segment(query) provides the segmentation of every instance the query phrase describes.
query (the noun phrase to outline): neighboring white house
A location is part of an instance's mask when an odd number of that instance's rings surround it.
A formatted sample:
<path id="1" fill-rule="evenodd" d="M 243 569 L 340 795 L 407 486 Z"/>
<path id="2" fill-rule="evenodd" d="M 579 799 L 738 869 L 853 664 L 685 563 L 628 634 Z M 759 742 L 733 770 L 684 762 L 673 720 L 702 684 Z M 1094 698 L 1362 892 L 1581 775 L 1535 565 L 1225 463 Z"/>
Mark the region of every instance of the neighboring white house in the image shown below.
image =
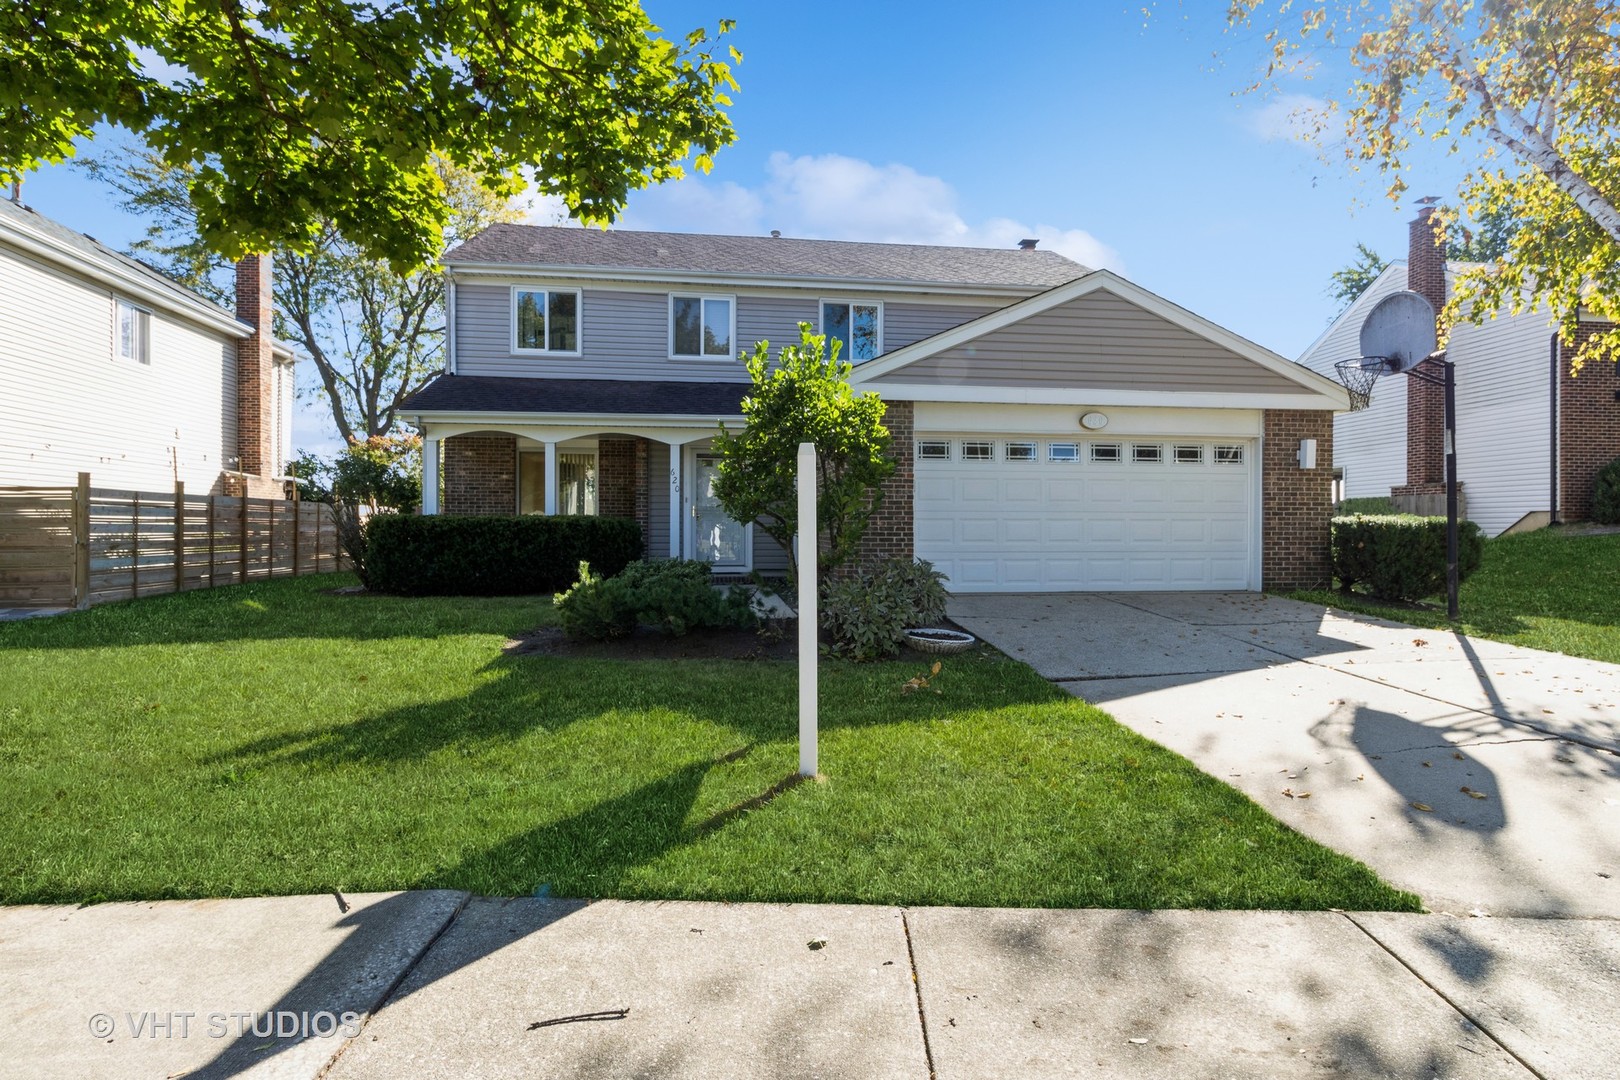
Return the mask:
<path id="1" fill-rule="evenodd" d="M 1490 535 L 1588 516 L 1592 478 L 1599 464 L 1620 455 L 1620 384 L 1611 365 L 1589 365 L 1577 379 L 1568 375 L 1568 355 L 1557 345 L 1555 328 L 1544 309 L 1454 327 L 1446 346 L 1446 358 L 1456 364 L 1458 473 L 1466 499 L 1466 515 Z M 1438 394 L 1409 408 L 1410 379 L 1397 375 L 1378 379 L 1369 409 L 1337 415 L 1334 424 L 1335 464 L 1344 498 L 1389 497 L 1395 488 L 1431 486 L 1440 468 L 1433 446 L 1421 453 L 1417 429 L 1424 424 L 1422 407 L 1437 408 Z M 1371 285 L 1300 357 L 1300 363 L 1330 377 L 1336 362 L 1360 356 L 1358 337 L 1367 314 L 1384 297 L 1407 288 L 1426 294 L 1438 308 L 1465 264 L 1446 261 L 1440 277 L 1441 256 L 1427 238 L 1426 213 L 1414 222 L 1408 259 L 1391 262 Z"/>
<path id="2" fill-rule="evenodd" d="M 449 370 L 400 409 L 423 433 L 427 475 L 444 477 L 424 490 L 425 513 L 585 513 L 630 518 L 642 525 L 649 557 L 698 557 L 723 573 L 779 573 L 787 557 L 755 527 L 729 519 L 713 494 L 716 424 L 739 426 L 750 377 L 737 357 L 767 339 L 773 351 L 797 339 L 801 322 L 840 341 L 857 389 L 881 395 L 898 467 L 864 541 L 862 559 L 917 556 L 937 563 L 957 591 L 1278 588 L 1323 584 L 1328 578 L 1332 413 L 1348 405 L 1343 388 L 1107 271 L 1087 269 L 1027 242 L 1016 250 L 496 225 L 449 252 L 450 309 Z"/>
<path id="3" fill-rule="evenodd" d="M 284 465 L 292 457 L 293 353 L 270 339 L 269 259 L 250 259 L 238 266 L 238 317 L 152 269 L 13 201 L 0 201 L 0 426 L 0 486 L 71 486 L 79 472 L 89 472 L 97 487 L 165 491 L 182 481 L 189 491 L 281 496 Z"/>

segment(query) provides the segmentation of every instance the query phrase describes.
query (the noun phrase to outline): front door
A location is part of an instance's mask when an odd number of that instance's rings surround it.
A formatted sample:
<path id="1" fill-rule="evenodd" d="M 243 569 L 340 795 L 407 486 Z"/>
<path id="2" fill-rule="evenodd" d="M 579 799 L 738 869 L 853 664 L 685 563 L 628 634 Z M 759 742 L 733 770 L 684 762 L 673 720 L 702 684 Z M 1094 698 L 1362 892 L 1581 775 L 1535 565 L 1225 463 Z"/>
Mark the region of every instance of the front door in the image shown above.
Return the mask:
<path id="1" fill-rule="evenodd" d="M 691 510 L 693 521 L 693 557 L 712 564 L 716 570 L 745 570 L 750 567 L 749 529 L 727 516 L 714 493 L 714 485 L 718 475 L 718 457 L 698 455 L 695 461 L 695 478 Z"/>

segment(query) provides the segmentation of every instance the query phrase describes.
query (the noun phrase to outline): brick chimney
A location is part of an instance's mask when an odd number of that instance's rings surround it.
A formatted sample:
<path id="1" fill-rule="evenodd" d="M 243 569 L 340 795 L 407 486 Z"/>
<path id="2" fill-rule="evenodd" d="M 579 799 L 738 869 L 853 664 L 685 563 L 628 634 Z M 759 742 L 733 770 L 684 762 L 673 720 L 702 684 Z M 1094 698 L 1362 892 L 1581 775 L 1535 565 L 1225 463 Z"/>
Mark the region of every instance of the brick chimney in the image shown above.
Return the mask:
<path id="1" fill-rule="evenodd" d="M 1407 489 L 1413 495 L 1432 494 L 1433 490 L 1417 490 L 1444 483 L 1444 393 L 1440 386 L 1410 378 L 1406 380 L 1407 403 Z M 1408 289 L 1425 297 L 1438 315 L 1446 302 L 1445 247 L 1438 234 L 1437 207 L 1430 203 L 1421 206 L 1415 219 L 1409 224 Z"/>
<path id="2" fill-rule="evenodd" d="M 272 258 L 266 255 L 249 255 L 235 265 L 236 314 L 239 320 L 254 328 L 254 333 L 237 343 L 237 440 L 240 471 L 250 476 L 267 477 L 279 475 L 285 464 L 276 461 L 272 326 Z"/>

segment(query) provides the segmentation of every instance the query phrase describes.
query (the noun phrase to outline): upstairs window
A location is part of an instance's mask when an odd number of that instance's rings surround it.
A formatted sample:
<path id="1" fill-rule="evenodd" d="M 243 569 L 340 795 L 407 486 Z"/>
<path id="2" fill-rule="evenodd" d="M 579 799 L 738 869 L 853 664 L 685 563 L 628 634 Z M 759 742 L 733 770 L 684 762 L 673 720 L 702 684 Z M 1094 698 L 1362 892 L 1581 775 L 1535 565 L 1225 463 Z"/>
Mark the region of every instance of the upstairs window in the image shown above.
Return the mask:
<path id="1" fill-rule="evenodd" d="M 822 333 L 827 337 L 829 354 L 834 340 L 842 341 L 839 358 L 852 364 L 858 364 L 875 358 L 881 353 L 882 345 L 881 333 L 882 305 L 845 301 L 823 301 L 821 310 L 822 318 Z"/>
<path id="2" fill-rule="evenodd" d="M 150 312 L 124 300 L 117 300 L 115 315 L 115 351 L 118 358 L 146 365 L 150 365 Z"/>
<path id="3" fill-rule="evenodd" d="M 576 354 L 580 351 L 579 332 L 580 293 L 576 290 L 543 290 L 515 287 L 513 291 L 513 352 L 546 352 Z"/>
<path id="4" fill-rule="evenodd" d="M 733 355 L 734 304 L 731 298 L 689 295 L 672 295 L 671 300 L 671 356 L 681 358 L 730 359 Z"/>

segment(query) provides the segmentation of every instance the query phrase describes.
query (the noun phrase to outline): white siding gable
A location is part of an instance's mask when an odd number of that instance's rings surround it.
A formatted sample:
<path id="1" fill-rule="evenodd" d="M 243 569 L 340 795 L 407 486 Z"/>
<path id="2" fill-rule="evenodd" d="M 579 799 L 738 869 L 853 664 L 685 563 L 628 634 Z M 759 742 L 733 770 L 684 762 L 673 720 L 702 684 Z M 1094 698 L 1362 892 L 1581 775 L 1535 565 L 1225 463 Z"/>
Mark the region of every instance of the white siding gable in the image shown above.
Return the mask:
<path id="1" fill-rule="evenodd" d="M 165 490 L 179 477 L 191 491 L 208 492 L 235 449 L 235 339 L 158 310 L 150 316 L 150 365 L 116 359 L 113 348 L 114 292 L 0 245 L 0 484 L 72 485 L 79 471 L 90 471 L 97 486 Z"/>

